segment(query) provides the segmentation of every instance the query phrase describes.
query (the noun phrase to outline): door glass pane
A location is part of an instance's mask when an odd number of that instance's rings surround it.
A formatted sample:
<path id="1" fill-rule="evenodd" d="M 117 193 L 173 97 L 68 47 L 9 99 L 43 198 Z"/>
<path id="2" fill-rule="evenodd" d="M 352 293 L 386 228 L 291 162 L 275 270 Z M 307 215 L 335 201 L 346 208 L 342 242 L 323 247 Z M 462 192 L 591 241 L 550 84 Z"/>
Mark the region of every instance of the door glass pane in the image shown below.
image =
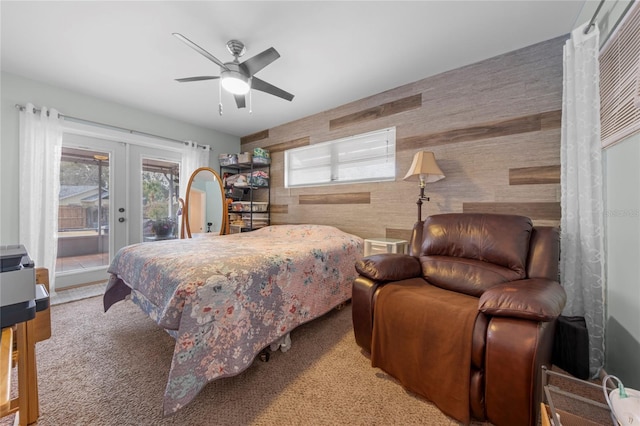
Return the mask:
<path id="1" fill-rule="evenodd" d="M 109 265 L 109 154 L 98 151 L 63 147 L 60 168 L 60 186 L 58 224 L 58 247 L 56 272 L 65 272 L 90 269 Z"/>
<path id="2" fill-rule="evenodd" d="M 178 219 L 179 209 L 179 163 L 153 159 L 143 158 L 142 165 L 143 241 L 155 241 L 178 238 L 179 233 L 179 223 Z"/>

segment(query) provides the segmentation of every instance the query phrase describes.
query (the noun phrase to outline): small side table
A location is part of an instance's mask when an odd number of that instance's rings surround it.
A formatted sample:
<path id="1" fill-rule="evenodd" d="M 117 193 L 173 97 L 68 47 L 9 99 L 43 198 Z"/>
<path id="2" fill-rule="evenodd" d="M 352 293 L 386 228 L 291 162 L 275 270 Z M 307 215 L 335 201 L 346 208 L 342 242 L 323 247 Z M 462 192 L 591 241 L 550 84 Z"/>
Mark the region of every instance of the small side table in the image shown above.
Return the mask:
<path id="1" fill-rule="evenodd" d="M 370 255 L 384 253 L 400 253 L 404 254 L 408 253 L 408 242 L 407 240 L 379 237 L 381 238 L 370 238 L 364 240 L 364 255 L 365 257 Z"/>

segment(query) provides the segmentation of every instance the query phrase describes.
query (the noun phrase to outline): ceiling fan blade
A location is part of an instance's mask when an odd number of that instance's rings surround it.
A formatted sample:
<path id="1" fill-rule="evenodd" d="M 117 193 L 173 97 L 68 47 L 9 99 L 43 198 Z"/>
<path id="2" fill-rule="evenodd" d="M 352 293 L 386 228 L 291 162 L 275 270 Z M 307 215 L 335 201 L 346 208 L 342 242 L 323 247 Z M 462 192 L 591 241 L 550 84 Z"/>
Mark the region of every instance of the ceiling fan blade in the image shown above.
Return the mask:
<path id="1" fill-rule="evenodd" d="M 238 108 L 245 108 L 246 106 L 245 95 L 234 95 L 236 102 Z"/>
<path id="2" fill-rule="evenodd" d="M 272 47 L 246 60 L 239 65 L 251 76 L 253 75 L 280 57 L 280 54 Z"/>
<path id="3" fill-rule="evenodd" d="M 294 95 L 283 90 L 255 77 L 252 77 L 251 82 L 251 88 L 257 90 L 279 97 L 284 99 L 290 101 L 294 98 Z"/>
<path id="4" fill-rule="evenodd" d="M 181 78 L 175 79 L 175 80 L 182 83 L 183 82 L 189 82 L 207 80 L 219 79 L 221 77 L 217 76 L 198 76 L 196 77 Z"/>
<path id="5" fill-rule="evenodd" d="M 228 69 L 224 63 L 196 44 L 181 34 L 179 33 L 171 33 L 176 37 L 190 47 L 199 53 L 218 65 L 222 68 L 226 70 Z"/>

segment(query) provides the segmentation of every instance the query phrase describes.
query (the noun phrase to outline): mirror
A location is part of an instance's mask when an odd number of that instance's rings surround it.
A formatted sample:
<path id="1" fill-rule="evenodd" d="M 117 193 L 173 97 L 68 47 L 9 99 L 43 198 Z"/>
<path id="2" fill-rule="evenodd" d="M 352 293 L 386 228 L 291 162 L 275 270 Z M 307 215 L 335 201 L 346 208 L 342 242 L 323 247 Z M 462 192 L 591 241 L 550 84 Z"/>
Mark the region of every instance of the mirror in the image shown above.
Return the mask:
<path id="1" fill-rule="evenodd" d="M 194 171 L 188 182 L 183 220 L 187 238 L 210 235 L 221 235 L 225 233 L 228 216 L 222 181 L 217 173 L 212 168 L 204 167 Z"/>

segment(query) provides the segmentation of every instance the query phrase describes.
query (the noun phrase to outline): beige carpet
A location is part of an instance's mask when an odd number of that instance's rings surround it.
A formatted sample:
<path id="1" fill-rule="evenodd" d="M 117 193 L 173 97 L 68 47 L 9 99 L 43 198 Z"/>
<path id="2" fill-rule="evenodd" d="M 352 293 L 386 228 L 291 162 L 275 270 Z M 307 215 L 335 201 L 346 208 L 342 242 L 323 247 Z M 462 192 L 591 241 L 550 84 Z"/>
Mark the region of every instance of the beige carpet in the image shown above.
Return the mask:
<path id="1" fill-rule="evenodd" d="M 355 343 L 351 326 L 351 307 L 331 312 L 324 317 L 301 326 L 292 333 L 292 347 L 287 353 L 273 352 L 269 362 L 254 361 L 253 365 L 238 376 L 215 381 L 204 388 L 192 403 L 172 416 L 162 418 L 162 401 L 173 349 L 173 339 L 157 326 L 129 301 L 117 303 L 107 314 L 102 312 L 101 296 L 52 307 L 52 338 L 37 345 L 41 413 L 38 425 L 275 425 L 458 425 L 431 404 L 408 393 L 380 369 L 371 368 L 369 360 Z M 0 420 L 0 426 L 12 425 L 10 416 Z"/>

